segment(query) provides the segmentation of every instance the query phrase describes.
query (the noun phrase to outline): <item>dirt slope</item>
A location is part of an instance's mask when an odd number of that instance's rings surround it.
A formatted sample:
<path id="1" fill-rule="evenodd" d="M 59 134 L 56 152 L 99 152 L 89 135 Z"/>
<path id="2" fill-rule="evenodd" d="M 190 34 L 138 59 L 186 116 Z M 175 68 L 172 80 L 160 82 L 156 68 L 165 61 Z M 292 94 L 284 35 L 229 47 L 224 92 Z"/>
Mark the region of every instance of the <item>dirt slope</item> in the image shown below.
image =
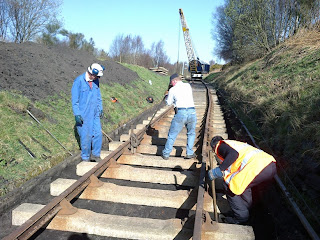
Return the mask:
<path id="1" fill-rule="evenodd" d="M 86 71 L 87 67 L 96 62 L 100 63 L 105 66 L 106 70 L 104 75 L 101 79 L 101 83 L 118 83 L 122 85 L 138 79 L 138 75 L 134 72 L 124 67 L 120 64 L 110 60 L 104 61 L 98 61 L 93 55 L 83 51 L 74 50 L 66 47 L 50 47 L 30 42 L 21 44 L 0 42 L 0 90 L 14 90 L 19 91 L 24 95 L 33 100 L 40 100 L 50 95 L 54 95 L 62 92 L 70 94 L 71 86 L 75 77 Z"/>

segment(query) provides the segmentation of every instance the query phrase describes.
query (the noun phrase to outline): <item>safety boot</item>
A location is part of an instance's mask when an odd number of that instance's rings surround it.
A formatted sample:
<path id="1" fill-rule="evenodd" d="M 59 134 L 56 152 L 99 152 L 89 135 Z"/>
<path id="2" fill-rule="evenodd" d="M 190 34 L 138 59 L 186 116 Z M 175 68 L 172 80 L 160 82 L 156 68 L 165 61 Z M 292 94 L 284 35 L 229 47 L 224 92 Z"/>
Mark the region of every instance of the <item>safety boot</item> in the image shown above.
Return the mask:
<path id="1" fill-rule="evenodd" d="M 93 162 L 100 162 L 102 160 L 100 156 L 93 156 L 93 155 L 90 157 L 90 161 Z"/>
<path id="2" fill-rule="evenodd" d="M 196 158 L 196 154 L 195 153 L 191 155 L 187 155 L 183 158 L 185 159 L 189 159 Z"/>

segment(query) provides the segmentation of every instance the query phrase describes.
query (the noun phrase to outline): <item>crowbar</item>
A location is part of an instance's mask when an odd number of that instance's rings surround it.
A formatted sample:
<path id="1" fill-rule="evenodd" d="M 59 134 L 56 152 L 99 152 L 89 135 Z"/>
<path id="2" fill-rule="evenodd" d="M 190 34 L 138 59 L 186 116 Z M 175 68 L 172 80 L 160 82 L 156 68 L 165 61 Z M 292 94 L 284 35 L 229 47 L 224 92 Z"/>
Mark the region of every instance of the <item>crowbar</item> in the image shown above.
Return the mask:
<path id="1" fill-rule="evenodd" d="M 109 142 L 113 141 L 111 137 L 109 137 L 101 128 L 102 133 L 111 141 Z"/>
<path id="2" fill-rule="evenodd" d="M 25 149 L 32 158 L 36 158 L 36 157 L 28 147 L 19 139 L 18 140 L 18 141 Z"/>
<path id="3" fill-rule="evenodd" d="M 216 222 L 218 222 L 218 218 L 217 205 L 216 197 L 215 186 L 215 180 L 213 180 L 212 183 L 211 189 L 212 187 L 213 206 L 214 214 Z M 213 153 L 210 149 L 209 154 L 209 159 L 211 170 L 213 167 Z"/>
<path id="4" fill-rule="evenodd" d="M 156 108 L 156 110 L 153 115 L 150 121 L 149 122 L 149 123 L 146 127 L 147 131 L 150 127 L 151 125 L 151 123 L 156 114 L 160 108 L 162 103 L 165 99 L 165 96 Z"/>
<path id="5" fill-rule="evenodd" d="M 48 134 L 58 142 L 60 146 L 61 146 L 72 156 L 74 155 L 64 147 L 53 134 L 49 133 L 51 132 L 47 130 L 40 122 L 41 121 L 37 121 L 39 120 L 34 116 L 32 114 L 29 110 L 26 110 L 29 115 L 40 125 L 46 130 Z"/>

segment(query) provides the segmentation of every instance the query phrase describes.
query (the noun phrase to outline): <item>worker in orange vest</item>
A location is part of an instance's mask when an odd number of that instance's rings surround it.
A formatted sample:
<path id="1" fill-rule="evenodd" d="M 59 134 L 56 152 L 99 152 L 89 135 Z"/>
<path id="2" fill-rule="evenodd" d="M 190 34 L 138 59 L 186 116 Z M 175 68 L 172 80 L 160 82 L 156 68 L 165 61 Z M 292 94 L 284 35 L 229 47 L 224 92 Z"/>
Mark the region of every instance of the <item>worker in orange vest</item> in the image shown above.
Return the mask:
<path id="1" fill-rule="evenodd" d="M 220 165 L 217 167 L 208 171 L 208 176 L 211 181 L 217 178 L 224 178 L 224 185 L 228 202 L 233 212 L 233 216 L 229 216 L 225 218 L 226 222 L 237 224 L 246 224 L 249 219 L 249 211 L 252 204 L 252 197 L 251 188 L 259 184 L 268 184 L 272 180 L 276 173 L 276 161 L 274 157 L 261 150 L 243 142 L 232 140 L 225 140 L 220 136 L 214 136 L 212 139 L 210 144 L 213 150 L 221 161 Z"/>

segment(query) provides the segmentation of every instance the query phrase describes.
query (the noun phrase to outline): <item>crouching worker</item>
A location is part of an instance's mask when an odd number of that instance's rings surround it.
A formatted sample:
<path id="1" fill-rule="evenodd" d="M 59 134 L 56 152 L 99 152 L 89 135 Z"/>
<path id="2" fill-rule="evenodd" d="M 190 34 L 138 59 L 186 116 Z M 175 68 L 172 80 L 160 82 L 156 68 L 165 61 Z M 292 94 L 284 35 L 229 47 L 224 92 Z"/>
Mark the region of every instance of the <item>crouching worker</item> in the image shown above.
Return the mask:
<path id="1" fill-rule="evenodd" d="M 88 67 L 87 71 L 82 74 L 75 79 L 71 90 L 72 98 L 72 107 L 75 118 L 77 130 L 80 138 L 81 154 L 82 161 L 95 161 L 97 162 L 101 160 L 100 156 L 102 145 L 102 133 L 100 119 L 103 115 L 102 100 L 99 85 L 99 78 L 103 75 L 104 67 L 98 63 L 94 63 Z M 91 153 L 91 147 L 92 149 L 92 156 Z"/>
<path id="2" fill-rule="evenodd" d="M 220 136 L 214 136 L 212 139 L 210 144 L 213 150 L 221 161 L 221 164 L 217 167 L 208 171 L 208 176 L 211 181 L 217 178 L 224 178 L 224 186 L 228 202 L 233 213 L 232 217 L 226 217 L 225 222 L 237 224 L 246 224 L 249 218 L 249 211 L 252 204 L 252 195 L 251 188 L 259 184 L 267 184 L 272 180 L 276 173 L 276 160 L 269 154 L 246 143 L 233 140 L 225 140 Z"/>

